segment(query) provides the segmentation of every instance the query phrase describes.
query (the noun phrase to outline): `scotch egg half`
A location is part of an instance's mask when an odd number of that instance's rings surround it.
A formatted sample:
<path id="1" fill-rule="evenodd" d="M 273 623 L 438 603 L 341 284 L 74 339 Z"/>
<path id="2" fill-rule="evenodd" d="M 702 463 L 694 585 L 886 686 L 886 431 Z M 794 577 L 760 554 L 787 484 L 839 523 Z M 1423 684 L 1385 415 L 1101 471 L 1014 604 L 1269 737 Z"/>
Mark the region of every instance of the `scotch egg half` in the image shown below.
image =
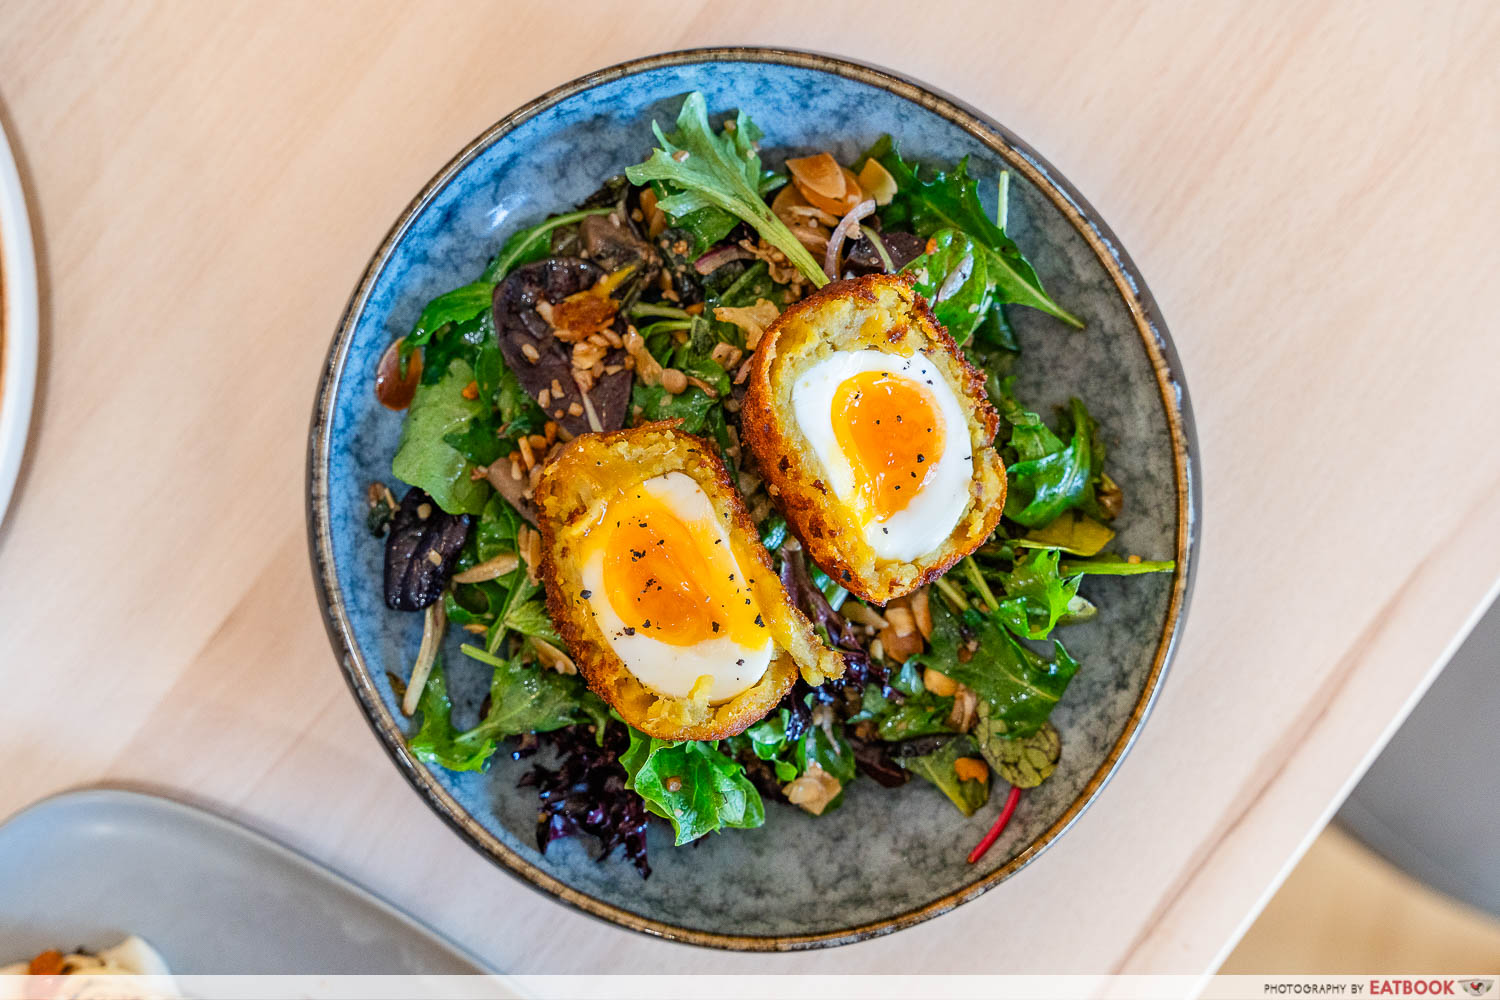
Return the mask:
<path id="1" fill-rule="evenodd" d="M 742 434 L 770 491 L 815 563 L 849 591 L 880 605 L 934 579 L 986 540 L 999 522 L 1006 494 L 1005 468 L 992 444 L 999 420 L 984 391 L 984 376 L 969 364 L 905 277 L 877 275 L 833 283 L 787 310 L 766 332 L 757 349 L 742 410 Z"/>
<path id="2" fill-rule="evenodd" d="M 843 673 L 843 657 L 823 646 L 806 617 L 793 606 L 713 445 L 677 430 L 673 421 L 576 438 L 546 469 L 535 491 L 543 546 L 542 576 L 552 617 L 584 678 L 632 727 L 663 740 L 713 740 L 737 734 L 769 713 L 801 674 L 812 685 Z"/>

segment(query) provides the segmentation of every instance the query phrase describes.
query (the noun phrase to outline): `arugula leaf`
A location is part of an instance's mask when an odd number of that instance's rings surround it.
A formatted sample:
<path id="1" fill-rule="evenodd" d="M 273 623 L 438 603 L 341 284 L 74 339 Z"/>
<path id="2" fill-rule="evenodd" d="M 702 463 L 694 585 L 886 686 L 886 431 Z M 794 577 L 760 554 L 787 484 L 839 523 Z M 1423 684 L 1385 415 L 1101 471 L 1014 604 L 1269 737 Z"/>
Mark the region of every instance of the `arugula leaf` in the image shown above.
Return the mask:
<path id="1" fill-rule="evenodd" d="M 689 377 L 696 378 L 710 385 L 717 393 L 715 403 L 729 397 L 732 390 L 731 378 L 722 366 L 707 354 L 717 342 L 717 338 L 710 337 L 711 341 L 706 348 L 700 350 L 695 342 L 690 342 L 679 346 L 674 352 L 672 366 L 677 368 Z M 708 323 L 702 323 L 700 329 L 709 330 Z"/>
<path id="2" fill-rule="evenodd" d="M 1079 666 L 1059 641 L 1054 643 L 1056 658 L 1051 661 L 1021 644 L 997 619 L 972 610 L 964 612 L 962 624 L 979 643 L 966 663 L 957 656 L 963 637 L 959 621 L 943 601 L 933 601 L 931 609 L 933 624 L 930 651 L 908 660 L 931 666 L 975 691 L 980 699 L 989 703 L 992 717 L 1008 736 L 1025 737 L 1037 731 L 1053 710 Z"/>
<path id="3" fill-rule="evenodd" d="M 504 607 L 497 619 L 492 625 L 486 637 L 486 649 L 489 654 L 495 654 L 510 631 L 512 616 L 515 610 L 535 595 L 540 587 L 528 580 L 526 566 L 522 564 L 501 579 L 508 590 Z"/>
<path id="4" fill-rule="evenodd" d="M 1005 304 L 994 300 L 989 311 L 976 329 L 976 345 L 985 344 L 1013 355 L 1020 352 L 1020 346 L 1005 310 Z M 987 369 L 995 368 L 995 361 L 981 365 Z"/>
<path id="5" fill-rule="evenodd" d="M 534 226 L 516 232 L 503 244 L 500 251 L 482 275 L 480 282 L 487 283 L 492 287 L 517 267 L 545 258 L 550 254 L 550 241 L 541 238 L 557 228 L 576 223 L 589 216 L 607 214 L 615 209 L 614 204 L 584 209 L 552 217 Z"/>
<path id="6" fill-rule="evenodd" d="M 880 691 L 878 685 L 870 684 L 864 687 L 860 711 L 848 720 L 852 723 L 867 721 L 874 723 L 877 736 L 882 740 L 893 742 L 915 737 L 952 732 L 948 719 L 952 711 L 953 698 L 936 696 L 924 690 L 899 702 L 888 698 Z"/>
<path id="7" fill-rule="evenodd" d="M 848 742 L 839 725 L 825 727 L 814 724 L 806 726 L 801 735 L 789 740 L 786 729 L 790 719 L 790 710 L 782 707 L 777 713 L 766 718 L 730 740 L 731 749 L 738 751 L 747 748 L 758 758 L 772 764 L 779 781 L 788 782 L 807 772 L 813 763 L 845 786 L 856 777 L 857 765 L 852 746 Z M 820 815 L 837 806 L 841 799 L 840 795 L 826 805 Z"/>
<path id="8" fill-rule="evenodd" d="M 764 824 L 764 807 L 760 795 L 744 773 L 743 766 L 719 750 L 716 743 L 696 741 L 672 743 L 651 738 L 631 728 L 629 748 L 618 758 L 627 771 L 626 787 L 639 793 L 649 811 L 666 819 L 673 825 L 678 847 L 723 828 L 755 828 Z"/>
<path id="9" fill-rule="evenodd" d="M 517 537 L 522 520 L 518 512 L 500 495 L 496 494 L 487 503 L 474 529 L 477 562 L 485 562 L 503 553 L 517 551 Z"/>
<path id="10" fill-rule="evenodd" d="M 784 286 L 778 284 L 771 278 L 768 264 L 763 261 L 754 261 L 718 294 L 708 289 L 707 302 L 704 312 L 711 315 L 713 306 L 732 307 L 752 306 L 760 299 L 767 299 L 780 308 L 784 303 L 785 295 Z"/>
<path id="11" fill-rule="evenodd" d="M 878 738 L 893 742 L 915 737 L 953 732 L 949 722 L 954 700 L 951 696 L 938 697 L 927 690 L 922 680 L 921 665 L 909 658 L 890 676 L 890 686 L 903 697 L 899 699 L 888 698 L 881 690 L 879 685 L 869 684 L 863 688 L 861 710 L 847 721 L 853 723 L 868 721 L 875 723 Z"/>
<path id="12" fill-rule="evenodd" d="M 1004 381 L 999 410 L 1011 427 L 1010 445 L 1019 457 L 1007 469 L 1011 483 L 1004 514 L 1012 520 L 1026 527 L 1041 527 L 1071 508 L 1088 503 L 1093 498 L 1099 453 L 1094 442 L 1095 425 L 1081 401 L 1075 398 L 1070 401 L 1071 435 L 1067 444 L 1049 429 L 1037 414 L 1021 408 L 1010 394 L 1011 378 Z"/>
<path id="13" fill-rule="evenodd" d="M 474 745 L 460 741 L 451 721 L 451 701 L 446 689 L 446 682 L 440 654 L 433 667 L 418 703 L 421 724 L 418 731 L 409 742 L 409 748 L 416 757 L 422 761 L 456 771 L 480 771 L 495 749 L 493 743 Z"/>
<path id="14" fill-rule="evenodd" d="M 988 250 L 986 265 L 1000 301 L 1030 306 L 1041 310 L 1076 328 L 1083 328 L 1083 322 L 1057 305 L 1044 290 L 1033 268 L 1001 226 L 990 219 L 979 200 L 977 182 L 967 174 L 967 157 L 951 172 L 935 171 L 929 180 L 922 179 L 917 168 L 903 161 L 888 135 L 868 153 L 882 164 L 897 182 L 897 196 L 882 218 L 889 228 L 906 221 L 919 236 L 930 236 L 944 229 L 959 229 Z"/>
<path id="15" fill-rule="evenodd" d="M 953 738 L 931 753 L 922 756 L 897 759 L 901 766 L 931 783 L 946 795 L 965 816 L 970 816 L 987 802 L 989 795 L 989 782 L 970 779 L 959 779 L 954 766 L 958 759 L 975 755 L 977 748 L 969 736 L 961 735 Z"/>
<path id="16" fill-rule="evenodd" d="M 462 324 L 477 318 L 490 307 L 493 291 L 493 283 L 482 279 L 438 295 L 425 306 L 411 332 L 403 339 L 399 354 L 404 359 L 416 348 L 429 342 L 438 331 L 451 324 Z"/>
<path id="17" fill-rule="evenodd" d="M 490 413 L 486 412 L 472 420 L 462 432 L 445 434 L 442 439 L 461 454 L 473 464 L 487 466 L 497 460 L 502 455 L 502 448 L 507 454 L 510 448 L 503 446 L 497 434 Z"/>
<path id="18" fill-rule="evenodd" d="M 1010 630 L 1020 637 L 1037 640 L 1045 639 L 1068 611 L 1077 591 L 1082 576 L 1074 575 L 1062 576 L 1058 569 L 1059 552 L 1055 549 L 1038 549 L 1016 557 L 1012 571 L 1000 577 L 999 581 L 1007 596 L 1000 602 L 995 614 Z"/>
<path id="19" fill-rule="evenodd" d="M 671 224 L 669 229 L 678 231 L 691 239 L 691 244 L 684 258 L 689 261 L 697 258 L 710 248 L 725 239 L 739 221 L 734 215 L 714 205 L 706 205 L 678 216 L 667 211 Z M 657 197 L 659 204 L 682 192 L 678 188 L 660 181 L 652 181 L 651 186 Z M 676 238 L 669 232 L 665 236 L 670 240 Z"/>
<path id="20" fill-rule="evenodd" d="M 790 716 L 789 709 L 783 708 L 775 715 L 769 716 L 729 741 L 734 749 L 747 748 L 759 759 L 771 763 L 779 781 L 790 782 L 798 776 L 798 767 L 793 761 L 784 758 L 786 754 L 793 752 L 787 741 L 786 726 Z"/>
<path id="21" fill-rule="evenodd" d="M 432 384 L 442 379 L 453 360 L 462 360 L 472 368 L 476 366 L 487 342 L 495 341 L 492 315 L 487 311 L 467 321 L 454 325 L 445 325 L 436 332 L 423 348 L 422 384 Z"/>
<path id="22" fill-rule="evenodd" d="M 547 611 L 545 604 L 541 600 L 529 599 L 507 610 L 504 619 L 505 627 L 525 635 L 538 637 L 556 646 L 562 642 Z"/>
<path id="23" fill-rule="evenodd" d="M 709 413 L 720 404 L 697 386 L 691 386 L 683 392 L 674 396 L 661 386 L 649 386 L 637 379 L 632 389 L 632 404 L 641 407 L 643 419 L 652 421 L 679 418 L 683 420 L 682 431 L 693 434 L 701 434 L 708 421 Z"/>
<path id="24" fill-rule="evenodd" d="M 446 615 L 451 624 L 462 626 L 473 624 L 489 627 L 503 610 L 507 591 L 505 587 L 493 580 L 469 584 L 456 584 L 444 593 Z M 464 568 L 461 560 L 459 566 Z"/>
<path id="25" fill-rule="evenodd" d="M 463 396 L 463 389 L 473 381 L 473 371 L 467 362 L 455 358 L 437 382 L 418 385 L 403 426 L 400 444 L 392 462 L 392 473 L 402 481 L 425 490 L 444 511 L 450 514 L 481 514 L 492 491 L 487 481 L 470 479 L 472 463 L 446 440 L 447 435 L 463 433 L 472 421 L 484 414 L 488 406 L 480 399 L 469 400 Z"/>
<path id="26" fill-rule="evenodd" d="M 957 230 L 944 229 L 932 237 L 932 250 L 910 261 L 902 270 L 915 276 L 914 290 L 928 300 L 936 317 L 960 346 L 966 343 L 978 327 L 998 310 L 992 309 L 995 290 L 988 262 L 991 255 L 967 235 Z"/>
<path id="27" fill-rule="evenodd" d="M 708 122 L 706 103 L 701 91 L 687 95 L 678 116 L 672 140 L 653 121 L 653 129 L 659 145 L 646 161 L 626 169 L 627 178 L 637 186 L 660 180 L 680 191 L 658 202 L 660 209 L 677 219 L 708 206 L 715 206 L 752 226 L 767 242 L 781 250 L 815 287 L 823 287 L 829 280 L 803 245 L 770 209 L 762 197 L 762 168 L 754 143 L 761 133 L 742 110 L 737 113 L 733 128 L 727 127 L 717 136 Z"/>
<path id="28" fill-rule="evenodd" d="M 490 704 L 486 715 L 475 727 L 460 734 L 454 743 L 487 760 L 502 739 L 534 732 L 547 732 L 577 724 L 595 724 L 596 739 L 602 743 L 604 728 L 609 720 L 609 707 L 587 688 L 580 677 L 563 675 L 551 670 L 493 656 L 475 646 L 465 644 L 460 649 L 467 655 L 494 668 L 490 689 Z"/>
<path id="29" fill-rule="evenodd" d="M 1000 776 L 1015 787 L 1030 788 L 1038 786 L 1052 774 L 1061 752 L 1060 736 L 1050 722 L 1044 724 L 1036 733 L 1024 738 L 1012 738 L 993 724 L 988 704 L 981 702 L 977 710 L 978 719 L 973 730 L 973 736 L 983 757 Z"/>
<path id="30" fill-rule="evenodd" d="M 842 726 L 836 724 L 825 726 L 810 723 L 797 743 L 795 754 L 798 773 L 805 773 L 811 764 L 816 764 L 846 787 L 856 776 L 857 766 L 853 750 L 842 731 Z M 841 795 L 823 809 L 825 813 L 840 802 Z"/>

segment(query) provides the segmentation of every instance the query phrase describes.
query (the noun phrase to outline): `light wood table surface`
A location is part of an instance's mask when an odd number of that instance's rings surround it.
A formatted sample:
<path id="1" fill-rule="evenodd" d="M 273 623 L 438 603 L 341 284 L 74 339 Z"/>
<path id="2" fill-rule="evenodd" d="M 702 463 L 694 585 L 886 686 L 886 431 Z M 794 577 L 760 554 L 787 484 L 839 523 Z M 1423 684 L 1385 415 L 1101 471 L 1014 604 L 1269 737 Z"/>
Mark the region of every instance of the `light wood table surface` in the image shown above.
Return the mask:
<path id="1" fill-rule="evenodd" d="M 16 502 L 0 532 L 0 815 L 61 789 L 104 780 L 145 784 L 209 804 L 286 840 L 373 888 L 506 971 L 1202 971 L 1219 960 L 1500 577 L 1500 242 L 1500 14 L 1493 4 L 1096 4 L 662 3 L 481 5 L 6 2 L 0 9 L 0 107 L 30 190 L 42 272 L 44 328 L 37 415 Z M 649 940 L 588 919 L 530 891 L 468 849 L 405 786 L 359 715 L 331 655 L 313 597 L 304 530 L 304 449 L 316 378 L 341 308 L 385 229 L 433 172 L 490 122 L 549 87 L 606 64 L 664 49 L 734 42 L 822 49 L 896 68 L 973 103 L 1035 145 L 1075 182 L 1119 234 L 1157 295 L 1182 355 L 1196 413 L 1205 488 L 1201 566 L 1183 643 L 1157 709 L 1125 767 L 1080 824 L 1031 868 L 978 901 L 897 937 L 789 957 L 728 955 Z"/>

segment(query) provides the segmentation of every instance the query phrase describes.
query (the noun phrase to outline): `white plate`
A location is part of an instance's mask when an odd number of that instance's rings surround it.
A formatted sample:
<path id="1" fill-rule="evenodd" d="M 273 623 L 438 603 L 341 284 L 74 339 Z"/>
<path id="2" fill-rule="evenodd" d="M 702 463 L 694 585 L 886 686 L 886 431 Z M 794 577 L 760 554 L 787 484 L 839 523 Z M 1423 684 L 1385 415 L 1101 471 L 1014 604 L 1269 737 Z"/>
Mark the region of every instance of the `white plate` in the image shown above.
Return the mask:
<path id="1" fill-rule="evenodd" d="M 205 811 L 162 798 L 126 791 L 98 789 L 64 794 L 35 804 L 0 825 L 0 964 L 26 959 L 48 948 L 107 948 L 133 932 L 149 942 L 177 975 L 258 974 L 368 974 L 479 975 L 489 970 L 428 929 L 346 879 L 262 835 Z"/>
<path id="2" fill-rule="evenodd" d="M 37 279 L 29 216 L 16 167 L 6 135 L 0 126 L 0 520 L 6 511 L 24 453 L 32 408 L 37 360 L 38 319 Z"/>

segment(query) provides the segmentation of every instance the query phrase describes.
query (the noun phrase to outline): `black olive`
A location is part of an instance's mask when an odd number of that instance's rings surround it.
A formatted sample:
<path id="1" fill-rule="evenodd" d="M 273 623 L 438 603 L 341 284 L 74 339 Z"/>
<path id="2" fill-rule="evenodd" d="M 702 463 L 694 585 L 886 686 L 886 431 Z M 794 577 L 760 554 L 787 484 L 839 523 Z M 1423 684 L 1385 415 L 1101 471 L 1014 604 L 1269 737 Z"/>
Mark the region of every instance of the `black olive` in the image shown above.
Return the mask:
<path id="1" fill-rule="evenodd" d="M 473 518 L 469 514 L 453 515 L 444 512 L 425 491 L 414 487 L 406 494 L 391 521 L 385 552 L 384 593 L 386 604 L 394 610 L 415 611 L 423 609 L 438 600 L 451 575 L 458 556 L 468 536 Z"/>
<path id="2" fill-rule="evenodd" d="M 862 236 L 848 245 L 844 260 L 844 277 L 852 277 L 875 273 L 886 273 L 887 269 L 873 242 L 866 237 Z M 892 273 L 900 271 L 904 266 L 924 252 L 926 241 L 911 233 L 895 231 L 878 234 L 892 262 Z"/>

